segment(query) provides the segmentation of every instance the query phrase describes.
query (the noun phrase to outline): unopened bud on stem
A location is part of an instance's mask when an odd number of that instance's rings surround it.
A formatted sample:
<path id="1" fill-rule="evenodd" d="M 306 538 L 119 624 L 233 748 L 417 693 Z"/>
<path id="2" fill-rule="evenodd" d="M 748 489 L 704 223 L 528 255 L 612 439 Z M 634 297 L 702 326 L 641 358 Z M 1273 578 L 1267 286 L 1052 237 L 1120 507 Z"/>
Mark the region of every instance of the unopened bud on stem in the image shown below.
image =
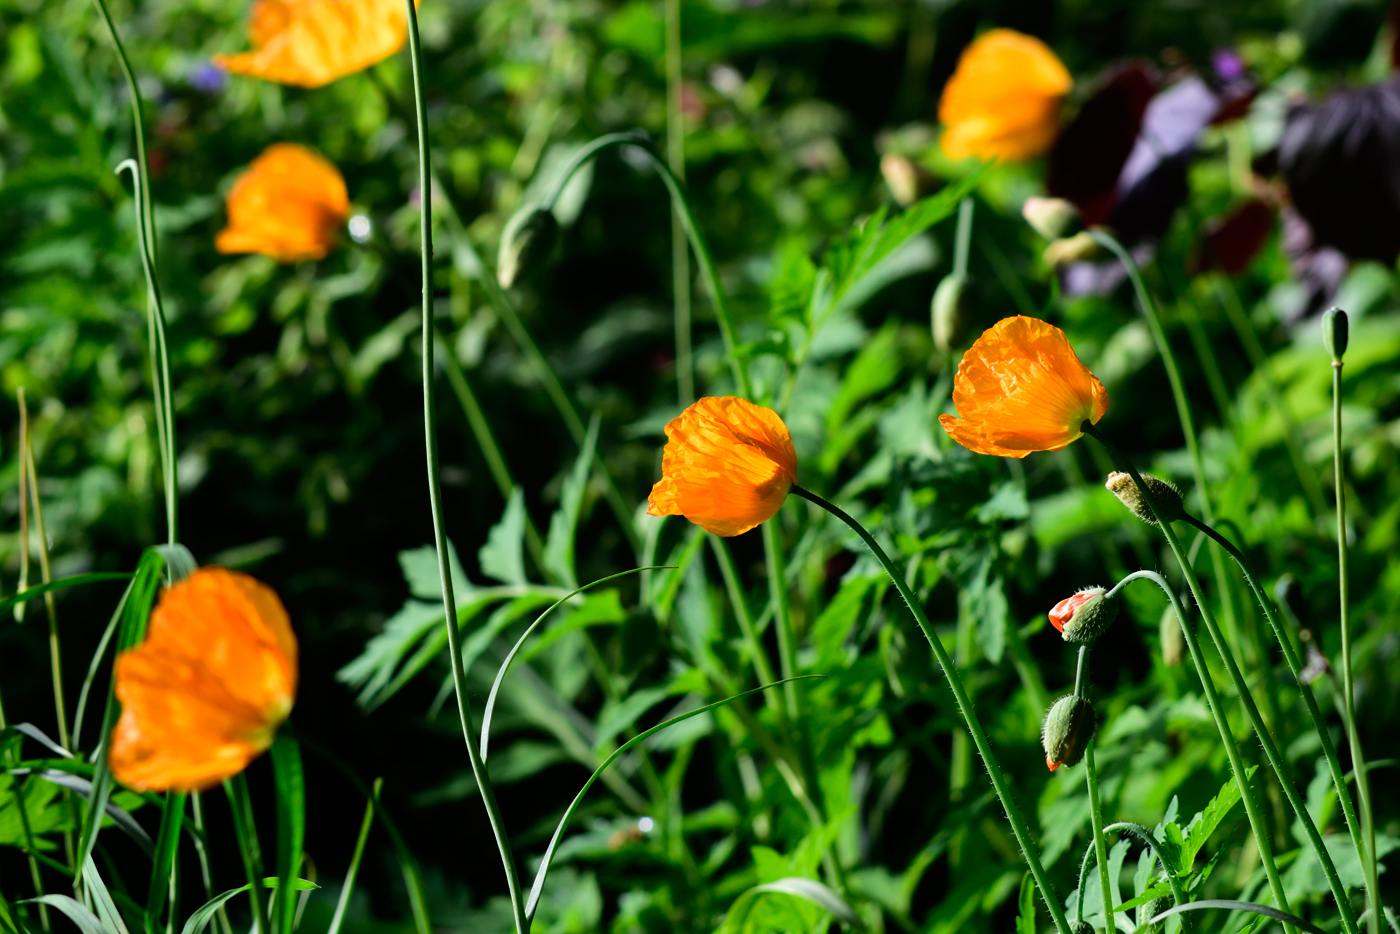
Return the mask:
<path id="1" fill-rule="evenodd" d="M 502 288 L 509 288 L 523 275 L 545 258 L 553 247 L 558 231 L 558 223 L 551 211 L 540 207 L 536 207 L 515 213 L 507 223 L 502 235 L 498 257 L 497 278 Z"/>
<path id="2" fill-rule="evenodd" d="M 1162 912 L 1171 908 L 1175 904 L 1170 896 L 1163 896 L 1149 900 L 1137 908 L 1137 927 L 1142 930 L 1149 920 Z M 1159 922 L 1145 928 L 1144 934 L 1161 934 L 1165 922 Z"/>
<path id="3" fill-rule="evenodd" d="M 1118 598 L 1108 598 L 1103 587 L 1091 587 L 1082 590 L 1070 597 L 1059 602 L 1048 614 L 1050 620 L 1065 641 L 1078 644 L 1089 644 L 1098 638 L 1118 616 Z"/>
<path id="4" fill-rule="evenodd" d="M 970 316 L 968 305 L 969 282 L 967 276 L 953 273 L 947 276 L 940 282 L 934 293 L 931 305 L 931 323 L 932 335 L 936 346 L 945 353 L 950 353 L 963 344 L 969 330 Z"/>
<path id="5" fill-rule="evenodd" d="M 1349 323 L 1347 313 L 1340 308 L 1334 307 L 1324 312 L 1321 318 L 1321 322 L 1324 345 L 1334 364 L 1340 364 L 1348 346 L 1349 338 Z"/>
<path id="6" fill-rule="evenodd" d="M 1048 240 L 1055 240 L 1077 233 L 1082 225 L 1078 210 L 1071 202 L 1058 198 L 1030 197 L 1024 202 L 1022 210 L 1023 217 L 1035 231 Z"/>
<path id="7" fill-rule="evenodd" d="M 1157 525 L 1157 517 L 1130 474 L 1115 471 L 1109 474 L 1105 486 L 1110 491 L 1141 520 L 1151 525 Z M 1182 496 L 1175 484 L 1144 473 L 1142 479 L 1143 484 L 1151 495 L 1162 521 L 1173 522 L 1182 518 L 1184 511 Z"/>
<path id="8" fill-rule="evenodd" d="M 1164 663 L 1169 666 L 1178 666 L 1182 663 L 1184 648 L 1184 638 L 1181 631 L 1181 624 L 1173 607 L 1169 605 L 1161 618 L 1159 629 L 1160 646 Z"/>
<path id="9" fill-rule="evenodd" d="M 1042 743 L 1046 756 L 1047 766 L 1052 772 L 1063 765 L 1072 766 L 1080 762 L 1096 727 L 1096 717 L 1092 706 L 1086 698 L 1072 694 L 1061 698 L 1054 703 L 1047 714 L 1042 731 Z"/>

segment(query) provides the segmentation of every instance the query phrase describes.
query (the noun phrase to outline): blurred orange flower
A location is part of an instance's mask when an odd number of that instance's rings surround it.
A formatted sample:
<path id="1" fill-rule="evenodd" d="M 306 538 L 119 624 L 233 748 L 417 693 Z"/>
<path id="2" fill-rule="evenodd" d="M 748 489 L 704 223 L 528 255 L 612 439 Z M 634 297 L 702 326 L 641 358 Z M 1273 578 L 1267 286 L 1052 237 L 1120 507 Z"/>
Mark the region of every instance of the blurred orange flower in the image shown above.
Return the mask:
<path id="1" fill-rule="evenodd" d="M 297 645 L 286 611 L 274 591 L 249 576 L 219 568 L 203 568 L 166 590 L 152 613 L 145 643 L 120 655 L 115 664 L 116 694 L 124 708 L 112 736 L 108 759 L 114 776 L 124 785 L 139 790 L 191 792 L 206 789 L 238 773 L 271 744 L 276 730 L 292 709 L 297 680 Z"/>
<path id="2" fill-rule="evenodd" d="M 963 356 L 954 381 L 953 399 L 961 419 L 944 413 L 939 422 L 956 442 L 978 453 L 1022 458 L 1032 451 L 1058 451 L 1082 436 L 1081 425 L 1086 420 L 1096 424 L 1108 410 L 1109 400 L 1105 387 L 1078 359 L 1061 329 L 1035 318 L 1020 316 L 1004 319 L 985 332 Z"/>
<path id="3" fill-rule="evenodd" d="M 1053 51 L 1039 39 L 1008 29 L 993 29 L 979 37 L 963 51 L 954 73 L 945 86 L 939 104 L 938 118 L 945 127 L 941 145 L 948 156 L 957 160 L 971 156 L 1008 161 L 1024 161 L 1044 153 L 1053 143 L 1059 131 L 1061 102 L 1072 86 L 1072 77 Z"/>
<path id="4" fill-rule="evenodd" d="M 796 479 L 797 466 L 796 453 L 787 427 L 775 412 L 738 397 L 703 397 L 664 427 L 668 440 L 663 453 L 662 477 L 650 491 L 648 513 L 652 515 L 681 515 L 713 534 L 729 537 L 747 532 L 773 516 L 781 506 Z"/>
<path id="5" fill-rule="evenodd" d="M 394 54 L 403 46 L 407 35 L 407 13 L 403 0 L 254 0 L 249 17 L 249 34 L 253 51 L 235 55 L 215 55 L 213 62 L 231 72 L 302 87 L 319 87 L 366 68 Z"/>
<path id="6" fill-rule="evenodd" d="M 351 211 L 345 181 L 334 165 L 312 150 L 296 144 L 280 143 L 268 147 L 236 181 L 227 198 L 228 226 L 217 235 L 216 246 L 221 253 L 261 253 L 283 262 L 322 259 L 333 247 Z"/>

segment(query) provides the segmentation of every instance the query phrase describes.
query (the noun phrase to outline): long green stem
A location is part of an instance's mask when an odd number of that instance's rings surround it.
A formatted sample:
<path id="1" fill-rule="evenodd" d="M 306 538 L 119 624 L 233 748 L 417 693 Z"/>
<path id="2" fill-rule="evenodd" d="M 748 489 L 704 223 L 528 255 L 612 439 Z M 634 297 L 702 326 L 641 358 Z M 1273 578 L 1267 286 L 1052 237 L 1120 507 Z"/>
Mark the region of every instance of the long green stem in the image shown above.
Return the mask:
<path id="1" fill-rule="evenodd" d="M 354 890 L 360 864 L 365 850 L 383 783 L 383 778 L 376 778 L 373 783 L 372 792 L 367 804 L 358 837 L 334 913 L 326 934 L 338 934 Z"/>
<path id="2" fill-rule="evenodd" d="M 1184 514 L 1182 519 L 1205 534 L 1220 545 L 1235 561 L 1243 573 L 1274 632 L 1319 736 L 1349 831 L 1360 860 L 1364 861 L 1365 847 L 1363 843 L 1362 825 L 1347 789 L 1347 783 L 1334 742 L 1311 687 L 1305 678 L 1301 662 L 1291 639 L 1274 612 L 1271 602 L 1265 595 L 1242 552 L 1231 542 L 1213 528 L 1191 515 Z"/>
<path id="3" fill-rule="evenodd" d="M 422 360 L 426 469 L 450 660 L 460 722 L 473 774 L 481 792 L 505 871 L 517 934 L 528 934 L 529 929 L 516 865 L 490 779 L 478 754 L 470 723 L 470 710 L 444 524 L 436 427 L 434 336 L 432 298 L 432 190 L 426 106 L 422 80 L 422 60 L 415 0 L 407 0 L 408 34 L 412 69 L 418 141 L 420 202 L 422 302 Z"/>
<path id="4" fill-rule="evenodd" d="M 1143 498 L 1147 501 L 1179 563 L 1201 613 L 1202 620 L 1216 645 L 1236 692 L 1285 793 L 1308 834 L 1333 893 L 1346 931 L 1350 934 L 1357 934 L 1354 915 L 1329 853 L 1323 843 L 1310 813 L 1299 797 L 1286 771 L 1286 765 L 1272 737 L 1264 724 L 1245 681 L 1204 597 L 1195 574 L 1170 523 L 1160 522 L 1160 512 L 1135 467 L 1118 448 L 1086 420 L 1083 424 L 1084 431 L 1099 440 L 1132 477 Z M 1256 839 L 1267 872 L 1273 859 L 1267 837 L 1260 823 L 1254 827 Z M 1280 909 L 1288 911 L 1281 885 L 1273 891 Z M 1272 888 L 1276 868 L 1270 878 Z"/>
<path id="5" fill-rule="evenodd" d="M 671 214 L 672 265 L 678 401 L 683 408 L 694 401 L 695 393 L 691 330 L 691 301 L 689 255 L 686 242 L 685 226 L 678 210 L 673 207 Z M 665 0 L 665 55 L 667 94 L 667 159 L 671 172 L 681 181 L 685 177 L 684 138 L 685 130 L 683 106 L 681 17 L 681 0 Z"/>
<path id="6" fill-rule="evenodd" d="M 1338 550 L 1343 709 L 1353 767 L 1355 771 L 1364 846 L 1360 854 L 1366 877 L 1369 934 L 1378 934 L 1380 927 L 1380 912 L 1374 819 L 1367 767 L 1356 722 L 1352 656 L 1352 635 L 1350 626 L 1348 548 L 1346 533 L 1346 512 L 1342 449 L 1342 359 L 1333 360 L 1332 379 L 1333 404 L 1332 408 L 1334 472 Z M 1345 792 L 1344 787 L 1338 789 L 1339 795 Z"/>
<path id="7" fill-rule="evenodd" d="M 1108 851 L 1105 835 L 1094 750 L 1095 746 L 1092 738 L 1087 745 L 1085 752 L 1085 761 L 1092 830 L 1099 872 L 1105 928 L 1106 933 L 1115 931 L 1112 882 L 1108 862 Z"/>
<path id="8" fill-rule="evenodd" d="M 267 930 L 267 916 L 262 897 L 262 871 L 261 857 L 252 816 L 245 775 L 241 773 L 223 783 L 229 801 L 235 838 L 249 885 L 249 896 L 253 919 L 253 934 Z"/>
<path id="9" fill-rule="evenodd" d="M 970 254 L 970 244 L 975 204 L 973 197 L 969 196 L 962 199 L 959 205 L 954 247 L 954 257 L 952 275 L 966 278 Z"/>
<path id="10" fill-rule="evenodd" d="M 838 507 L 813 493 L 794 485 L 792 492 L 824 509 L 848 525 L 865 543 L 892 581 L 917 621 L 945 675 L 958 707 L 985 765 L 1015 836 L 1058 931 L 1062 934 L 1070 934 L 1070 928 L 1062 907 L 1039 857 L 1035 843 L 1014 799 L 1007 781 L 998 763 L 959 674 L 941 641 L 924 612 L 918 599 L 905 581 L 903 575 L 876 540 L 859 522 Z"/>

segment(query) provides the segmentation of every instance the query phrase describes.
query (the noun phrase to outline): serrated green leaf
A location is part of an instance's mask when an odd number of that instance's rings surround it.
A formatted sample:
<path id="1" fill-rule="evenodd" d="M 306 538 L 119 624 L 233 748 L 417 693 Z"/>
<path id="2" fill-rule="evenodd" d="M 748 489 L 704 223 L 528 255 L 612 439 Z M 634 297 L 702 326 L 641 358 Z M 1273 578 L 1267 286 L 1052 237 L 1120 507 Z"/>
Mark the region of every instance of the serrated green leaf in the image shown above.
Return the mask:
<path id="1" fill-rule="evenodd" d="M 524 586 L 527 582 L 524 557 L 525 512 L 523 490 L 517 486 L 512 489 L 501 519 L 490 529 L 486 542 L 478 552 L 478 560 L 482 574 L 509 585 Z"/>

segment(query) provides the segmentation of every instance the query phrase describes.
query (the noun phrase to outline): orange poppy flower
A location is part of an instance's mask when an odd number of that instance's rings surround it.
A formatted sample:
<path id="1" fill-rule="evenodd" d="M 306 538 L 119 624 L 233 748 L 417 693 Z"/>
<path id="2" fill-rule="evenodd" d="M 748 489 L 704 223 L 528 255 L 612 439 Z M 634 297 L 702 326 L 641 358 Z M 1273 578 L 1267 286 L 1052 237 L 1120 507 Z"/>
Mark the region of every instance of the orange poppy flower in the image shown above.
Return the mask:
<path id="1" fill-rule="evenodd" d="M 954 381 L 953 400 L 961 419 L 948 414 L 940 415 L 940 423 L 956 442 L 978 453 L 1021 458 L 1033 451 L 1057 451 L 1081 437 L 1081 425 L 1086 420 L 1096 424 L 1108 410 L 1109 400 L 1105 387 L 1078 359 L 1061 329 L 1035 318 L 1018 316 L 1004 319 L 985 332 L 963 356 Z"/>
<path id="2" fill-rule="evenodd" d="M 1070 74 L 1051 49 L 1039 39 L 1008 29 L 994 29 L 980 36 L 963 51 L 954 73 L 943 89 L 937 116 L 945 128 L 941 146 L 949 157 L 956 159 L 970 157 L 1020 162 L 1036 157 L 1050 148 L 1059 132 L 1061 103 L 1073 84 Z"/>
<path id="3" fill-rule="evenodd" d="M 319 87 L 364 69 L 392 55 L 404 45 L 407 35 L 407 13 L 403 0 L 255 0 L 249 16 L 249 36 L 254 50 L 243 54 L 214 56 L 213 62 L 231 72 L 301 87 Z"/>
<path id="4" fill-rule="evenodd" d="M 286 611 L 274 591 L 249 576 L 219 568 L 203 568 L 166 590 L 152 613 L 145 643 L 120 655 L 115 664 L 116 694 L 124 708 L 112 736 L 108 760 L 114 776 L 124 785 L 139 790 L 191 792 L 206 789 L 240 772 L 271 744 L 276 730 L 292 709 L 297 680 L 297 645 Z"/>
<path id="5" fill-rule="evenodd" d="M 781 506 L 796 479 L 797 466 L 796 453 L 787 427 L 775 412 L 738 397 L 702 397 L 664 427 L 668 440 L 663 453 L 662 477 L 650 492 L 648 510 L 651 515 L 681 515 L 713 534 L 729 537 L 747 532 L 773 516 Z"/>
<path id="6" fill-rule="evenodd" d="M 282 262 L 323 259 L 334 246 L 351 210 L 344 179 L 332 163 L 308 148 L 296 144 L 280 143 L 268 147 L 250 166 L 249 170 L 238 178 L 227 196 L 228 226 L 217 235 L 216 246 L 221 253 L 261 253 Z"/>

